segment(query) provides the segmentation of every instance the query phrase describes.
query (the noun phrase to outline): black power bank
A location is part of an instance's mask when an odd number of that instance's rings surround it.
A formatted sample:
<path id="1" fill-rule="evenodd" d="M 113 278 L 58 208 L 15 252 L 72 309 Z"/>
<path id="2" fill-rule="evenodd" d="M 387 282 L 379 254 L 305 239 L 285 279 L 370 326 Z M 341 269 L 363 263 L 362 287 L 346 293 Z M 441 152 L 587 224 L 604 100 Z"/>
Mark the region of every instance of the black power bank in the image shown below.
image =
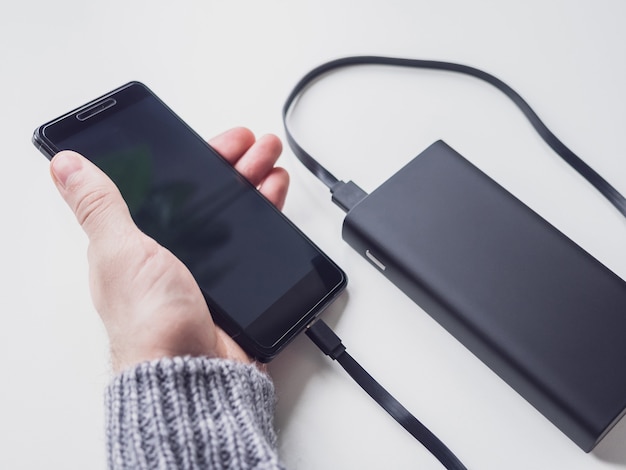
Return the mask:
<path id="1" fill-rule="evenodd" d="M 621 417 L 626 409 L 626 340 L 626 283 L 607 268 L 443 142 L 439 141 L 432 145 L 353 208 L 344 220 L 343 238 L 387 277 L 584 450 L 589 452 Z"/>

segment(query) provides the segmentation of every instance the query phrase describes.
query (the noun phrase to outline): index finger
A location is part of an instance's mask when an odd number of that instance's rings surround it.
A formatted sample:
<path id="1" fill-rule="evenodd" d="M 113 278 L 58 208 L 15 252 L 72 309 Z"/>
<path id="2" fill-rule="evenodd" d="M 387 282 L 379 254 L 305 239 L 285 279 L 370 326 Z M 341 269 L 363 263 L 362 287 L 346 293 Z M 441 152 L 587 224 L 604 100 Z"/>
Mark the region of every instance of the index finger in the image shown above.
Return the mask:
<path id="1" fill-rule="evenodd" d="M 234 166 L 237 162 L 255 142 L 255 136 L 249 129 L 242 127 L 238 127 L 229 130 L 209 140 L 208 143 L 223 157 L 232 165 Z"/>

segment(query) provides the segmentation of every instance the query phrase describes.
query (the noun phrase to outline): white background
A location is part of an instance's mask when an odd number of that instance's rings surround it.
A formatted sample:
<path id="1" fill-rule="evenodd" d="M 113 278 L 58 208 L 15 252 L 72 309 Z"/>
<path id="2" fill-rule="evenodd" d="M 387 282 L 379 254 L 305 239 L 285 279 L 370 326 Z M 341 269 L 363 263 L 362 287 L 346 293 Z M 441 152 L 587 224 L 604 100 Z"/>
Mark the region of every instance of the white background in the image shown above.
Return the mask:
<path id="1" fill-rule="evenodd" d="M 377 54 L 463 62 L 489 71 L 519 90 L 558 137 L 622 191 L 626 193 L 626 2 L 619 0 L 501 2 L 496 0 L 268 1 L 24 1 L 4 3 L 0 15 L 1 155 L 0 213 L 2 217 L 0 323 L 0 469 L 80 469 L 105 467 L 102 390 L 109 377 L 106 337 L 90 301 L 87 282 L 86 239 L 49 180 L 47 162 L 29 142 L 34 127 L 132 79 L 145 82 L 202 134 L 209 137 L 237 124 L 250 127 L 259 135 L 270 132 L 283 136 L 279 110 L 292 85 L 308 70 L 326 60 L 353 54 Z M 316 84 L 302 99 L 290 122 L 301 143 L 342 179 L 353 179 L 369 192 L 436 139 L 442 138 L 618 274 L 626 279 L 626 221 L 542 142 L 515 107 L 500 92 L 474 79 L 445 73 L 362 67 L 333 74 Z M 601 469 L 626 467 L 626 424 L 621 422 L 591 454 L 584 453 L 340 239 L 342 212 L 330 203 L 328 192 L 285 150 L 281 163 L 292 174 L 292 187 L 285 213 L 349 273 L 349 290 L 325 315 L 347 344 L 350 352 L 452 449 L 470 469 Z M 442 468 L 432 457 L 369 399 L 341 370 L 301 336 L 271 366 L 279 394 L 277 420 L 282 458 L 293 469 L 356 468 Z"/>

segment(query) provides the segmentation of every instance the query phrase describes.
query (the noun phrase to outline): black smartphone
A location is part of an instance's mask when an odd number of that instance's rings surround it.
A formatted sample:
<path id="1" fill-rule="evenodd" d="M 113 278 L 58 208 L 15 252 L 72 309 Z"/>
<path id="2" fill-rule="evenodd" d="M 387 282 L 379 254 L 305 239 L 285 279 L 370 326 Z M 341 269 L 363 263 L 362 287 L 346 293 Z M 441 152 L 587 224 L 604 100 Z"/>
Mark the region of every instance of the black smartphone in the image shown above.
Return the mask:
<path id="1" fill-rule="evenodd" d="M 132 82 L 39 127 L 33 135 L 33 143 L 49 160 L 60 150 L 70 149 L 79 152 L 103 170 L 118 186 L 138 227 L 172 252 L 188 267 L 202 290 L 215 321 L 251 355 L 261 361 L 268 362 L 340 294 L 348 282 L 343 271 L 316 246 L 209 145 L 142 83 Z"/>

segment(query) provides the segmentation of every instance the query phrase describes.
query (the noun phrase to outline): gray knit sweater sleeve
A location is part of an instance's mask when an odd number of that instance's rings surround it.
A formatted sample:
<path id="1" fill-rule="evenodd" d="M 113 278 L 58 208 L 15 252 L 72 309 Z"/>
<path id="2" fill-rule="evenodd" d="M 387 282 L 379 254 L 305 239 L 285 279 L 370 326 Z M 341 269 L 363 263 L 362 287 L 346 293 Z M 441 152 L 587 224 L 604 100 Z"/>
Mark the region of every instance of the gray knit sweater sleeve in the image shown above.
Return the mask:
<path id="1" fill-rule="evenodd" d="M 106 410 L 108 465 L 112 469 L 281 469 L 276 450 L 276 435 L 273 428 L 273 415 L 275 398 L 273 385 L 269 377 L 253 366 L 220 359 L 180 357 L 141 364 L 116 376 L 106 389 Z"/>

